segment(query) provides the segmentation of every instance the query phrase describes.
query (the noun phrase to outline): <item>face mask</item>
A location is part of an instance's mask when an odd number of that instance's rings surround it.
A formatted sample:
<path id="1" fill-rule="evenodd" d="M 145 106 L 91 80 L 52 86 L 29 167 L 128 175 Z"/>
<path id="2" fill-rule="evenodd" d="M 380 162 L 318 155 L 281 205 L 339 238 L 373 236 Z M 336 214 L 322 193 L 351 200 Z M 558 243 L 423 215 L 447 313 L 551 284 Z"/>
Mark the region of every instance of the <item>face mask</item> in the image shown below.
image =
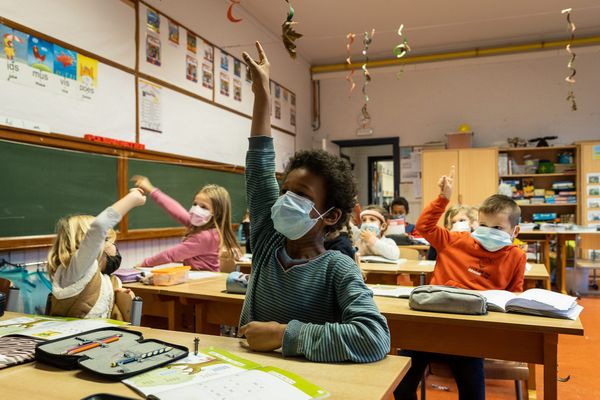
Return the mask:
<path id="1" fill-rule="evenodd" d="M 328 210 L 314 219 L 310 217 L 310 213 L 313 209 L 319 213 L 314 206 L 313 202 L 288 190 L 285 194 L 279 197 L 271 209 L 271 217 L 274 224 L 274 228 L 279 232 L 291 240 L 296 240 L 302 237 L 312 229 L 320 219 L 334 208 L 332 207 Z"/>
<path id="2" fill-rule="evenodd" d="M 379 225 L 373 222 L 366 222 L 361 224 L 361 230 L 373 232 L 378 238 L 381 232 Z"/>
<path id="3" fill-rule="evenodd" d="M 117 248 L 116 250 L 116 254 L 113 256 L 106 254 L 106 260 L 104 269 L 103 273 L 107 275 L 110 275 L 119 269 L 121 262 L 122 258 Z"/>
<path id="4" fill-rule="evenodd" d="M 211 212 L 199 206 L 195 205 L 190 208 L 189 212 L 190 216 L 190 222 L 193 226 L 197 226 L 197 227 L 205 225 L 209 221 L 211 217 Z"/>
<path id="5" fill-rule="evenodd" d="M 504 247 L 512 244 L 512 240 L 511 236 L 507 233 L 503 231 L 483 226 L 479 226 L 472 234 L 472 237 L 476 239 L 480 243 L 482 247 L 491 252 L 497 251 Z"/>
<path id="6" fill-rule="evenodd" d="M 392 218 L 390 219 L 404 219 L 405 215 L 404 217 L 404 214 L 399 214 L 395 215 L 392 215 Z"/>
<path id="7" fill-rule="evenodd" d="M 452 226 L 451 231 L 456 232 L 470 232 L 471 230 L 470 225 L 468 221 L 456 221 Z"/>

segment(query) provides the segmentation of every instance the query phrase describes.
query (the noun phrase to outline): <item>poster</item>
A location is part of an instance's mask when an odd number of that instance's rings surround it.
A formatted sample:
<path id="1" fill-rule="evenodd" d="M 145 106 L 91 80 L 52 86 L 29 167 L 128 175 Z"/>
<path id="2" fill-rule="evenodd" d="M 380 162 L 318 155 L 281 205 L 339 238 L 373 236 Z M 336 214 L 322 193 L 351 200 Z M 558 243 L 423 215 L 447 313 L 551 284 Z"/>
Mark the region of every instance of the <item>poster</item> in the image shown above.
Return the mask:
<path id="1" fill-rule="evenodd" d="M 283 98 L 285 102 L 288 102 L 288 93 L 287 89 L 284 88 L 283 91 Z"/>
<path id="2" fill-rule="evenodd" d="M 160 33 L 160 15 L 156 11 L 149 8 L 147 10 L 147 29 L 156 33 Z"/>
<path id="3" fill-rule="evenodd" d="M 588 195 L 591 196 L 600 196 L 600 186 L 588 186 Z"/>
<path id="4" fill-rule="evenodd" d="M 161 66 L 161 53 L 160 55 L 161 46 L 160 39 L 152 35 L 147 35 L 146 48 L 146 54 L 147 62 L 153 64 L 157 66 Z"/>
<path id="5" fill-rule="evenodd" d="M 593 209 L 599 209 L 600 211 L 600 199 L 595 199 L 589 199 L 587 200 L 587 204 L 588 208 Z"/>
<path id="6" fill-rule="evenodd" d="M 234 100 L 242 102 L 242 92 L 241 81 L 237 79 L 234 78 L 233 82 L 234 90 Z"/>
<path id="7" fill-rule="evenodd" d="M 225 71 L 229 71 L 229 59 L 227 54 L 223 53 L 221 53 L 220 60 L 220 67 Z"/>
<path id="8" fill-rule="evenodd" d="M 187 54 L 186 59 L 186 78 L 191 81 L 196 82 L 198 81 L 198 63 L 195 57 L 193 57 Z"/>
<path id="9" fill-rule="evenodd" d="M 54 57 L 53 44 L 51 43 L 30 35 L 29 39 L 27 60 L 29 65 L 34 68 L 52 74 L 54 65 Z"/>
<path id="10" fill-rule="evenodd" d="M 202 69 L 202 84 L 205 88 L 212 89 L 213 89 L 213 70 L 212 65 L 207 64 L 203 62 Z"/>
<path id="11" fill-rule="evenodd" d="M 290 101 L 292 106 L 295 106 L 296 104 L 296 98 L 295 94 L 292 93 L 290 97 Z"/>
<path id="12" fill-rule="evenodd" d="M 54 47 L 54 74 L 73 80 L 77 80 L 77 53 L 71 50 L 66 49 L 60 46 L 55 44 Z"/>
<path id="13" fill-rule="evenodd" d="M 197 40 L 196 36 L 188 31 L 187 32 L 187 41 L 186 39 L 187 46 L 187 50 L 193 53 L 194 54 L 196 54 L 197 50 Z"/>
<path id="14" fill-rule="evenodd" d="M 209 42 L 204 41 L 204 60 L 206 60 L 208 62 L 213 63 L 214 59 L 214 50 L 213 46 L 208 43 Z"/>
<path id="15" fill-rule="evenodd" d="M 220 91 L 221 95 L 225 96 L 229 96 L 229 75 L 223 72 L 221 72 L 220 77 Z"/>
<path id="16" fill-rule="evenodd" d="M 245 78 L 246 82 L 250 83 L 252 82 L 251 73 L 249 66 L 245 66 Z"/>
<path id="17" fill-rule="evenodd" d="M 587 176 L 587 181 L 588 185 L 600 185 L 600 173 L 588 173 Z"/>
<path id="18" fill-rule="evenodd" d="M 0 23 L 0 37 L 2 40 L 2 46 L 0 49 L 0 58 L 5 58 L 8 60 L 21 62 L 23 63 L 27 63 L 27 58 L 29 35 L 4 25 Z"/>
<path id="19" fill-rule="evenodd" d="M 140 78 L 139 83 L 140 113 L 140 128 L 149 131 L 158 133 L 162 133 L 162 87 L 141 79 Z"/>
<path id="20" fill-rule="evenodd" d="M 274 112 L 276 120 L 277 119 L 281 119 L 281 104 L 278 100 L 274 101 L 275 112 Z"/>
<path id="21" fill-rule="evenodd" d="M 77 80 L 87 87 L 96 87 L 98 83 L 98 61 L 94 59 L 78 54 L 77 63 L 78 68 L 77 73 Z"/>
<path id="22" fill-rule="evenodd" d="M 589 211 L 588 214 L 588 222 L 590 222 L 596 224 L 600 223 L 600 211 Z"/>
<path id="23" fill-rule="evenodd" d="M 275 98 L 278 99 L 281 97 L 281 86 L 280 88 L 279 84 L 275 84 Z"/>
<path id="24" fill-rule="evenodd" d="M 169 19 L 168 28 L 168 38 L 170 42 L 176 45 L 179 45 L 179 25 L 170 20 Z"/>
<path id="25" fill-rule="evenodd" d="M 593 159 L 596 160 L 600 160 L 600 145 L 594 145 L 592 149 L 593 155 Z"/>
<path id="26" fill-rule="evenodd" d="M 241 64 L 240 60 L 234 59 L 234 75 L 239 78 L 241 78 Z"/>
<path id="27" fill-rule="evenodd" d="M 291 108 L 290 111 L 290 125 L 292 126 L 296 126 L 296 112 L 295 108 Z"/>

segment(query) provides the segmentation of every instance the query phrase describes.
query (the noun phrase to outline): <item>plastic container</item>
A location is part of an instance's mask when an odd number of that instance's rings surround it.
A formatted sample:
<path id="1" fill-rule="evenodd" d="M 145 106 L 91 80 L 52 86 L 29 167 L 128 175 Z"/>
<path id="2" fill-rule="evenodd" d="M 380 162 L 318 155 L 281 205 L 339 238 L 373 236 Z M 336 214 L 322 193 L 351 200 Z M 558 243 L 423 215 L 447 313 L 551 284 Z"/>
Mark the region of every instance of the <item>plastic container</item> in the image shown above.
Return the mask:
<path id="1" fill-rule="evenodd" d="M 448 143 L 447 146 L 448 149 L 471 148 L 472 144 L 473 132 L 454 132 L 446 134 Z"/>
<path id="2" fill-rule="evenodd" d="M 152 284 L 159 286 L 166 286 L 173 285 L 185 282 L 188 280 L 188 271 L 192 268 L 189 266 L 173 266 L 175 267 L 170 267 L 152 270 Z"/>

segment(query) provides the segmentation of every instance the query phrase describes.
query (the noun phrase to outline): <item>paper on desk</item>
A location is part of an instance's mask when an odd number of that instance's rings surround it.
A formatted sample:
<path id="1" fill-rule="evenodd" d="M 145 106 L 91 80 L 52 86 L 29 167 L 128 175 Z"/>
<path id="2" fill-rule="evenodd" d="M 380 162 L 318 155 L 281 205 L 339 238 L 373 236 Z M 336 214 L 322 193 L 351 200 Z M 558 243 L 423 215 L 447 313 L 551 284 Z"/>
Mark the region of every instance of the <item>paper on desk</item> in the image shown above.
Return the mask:
<path id="1" fill-rule="evenodd" d="M 368 285 L 368 288 L 372 290 L 373 294 L 376 296 L 388 297 L 403 298 L 409 298 L 410 294 L 414 289 L 414 287 L 406 286 L 382 285 Z"/>
<path id="2" fill-rule="evenodd" d="M 125 322 L 102 319 L 87 319 L 57 318 L 41 316 L 27 316 L 10 319 L 0 322 L 0 336 L 4 336 L 12 334 L 17 334 L 47 340 L 56 339 L 104 327 L 127 325 Z"/>
<path id="3" fill-rule="evenodd" d="M 191 280 L 196 280 L 209 278 L 213 277 L 218 276 L 221 274 L 217 272 L 207 271 L 188 271 L 188 278 Z"/>
<path id="4" fill-rule="evenodd" d="M 434 266 L 436 265 L 436 261 L 434 260 L 422 260 L 417 264 L 420 266 Z"/>
<path id="5" fill-rule="evenodd" d="M 360 256 L 360 261 L 363 262 L 382 263 L 395 264 L 400 265 L 406 262 L 407 260 L 408 259 L 401 258 L 396 260 L 392 260 L 379 256 Z"/>
<path id="6" fill-rule="evenodd" d="M 527 272 L 531 270 L 532 266 L 530 263 L 526 263 L 525 267 L 525 271 Z"/>

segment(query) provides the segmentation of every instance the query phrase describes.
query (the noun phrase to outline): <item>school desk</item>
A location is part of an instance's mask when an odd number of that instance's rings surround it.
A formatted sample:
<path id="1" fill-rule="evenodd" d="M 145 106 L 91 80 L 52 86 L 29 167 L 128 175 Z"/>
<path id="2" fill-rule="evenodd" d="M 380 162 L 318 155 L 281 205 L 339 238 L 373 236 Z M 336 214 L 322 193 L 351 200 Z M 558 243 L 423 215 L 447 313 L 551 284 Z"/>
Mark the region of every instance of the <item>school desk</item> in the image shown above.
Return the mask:
<path id="1" fill-rule="evenodd" d="M 460 355 L 511 360 L 544 365 L 544 399 L 556 399 L 557 355 L 558 334 L 583 335 L 583 327 L 579 319 L 574 321 L 516 314 L 491 312 L 483 316 L 470 316 L 454 314 L 432 313 L 410 310 L 407 299 L 388 298 L 376 296 L 375 301 L 381 312 L 387 319 L 391 334 L 392 348 L 402 348 Z M 224 293 L 226 273 L 219 277 L 187 284 L 164 287 L 156 287 L 133 284 L 125 285 L 144 298 L 144 306 L 156 295 L 180 299 L 184 303 L 194 303 L 196 311 L 196 332 L 213 333 L 218 332 L 219 324 L 238 325 L 244 296 Z M 535 380 L 531 378 L 530 388 L 535 388 Z"/>
<path id="2" fill-rule="evenodd" d="M 211 346 L 219 347 L 243 358 L 249 359 L 262 365 L 278 367 L 300 375 L 315 384 L 331 392 L 331 399 L 388 399 L 395 388 L 410 367 L 410 358 L 389 355 L 379 362 L 364 364 L 340 363 L 335 364 L 321 363 L 313 363 L 299 357 L 283 358 L 280 353 L 261 353 L 253 352 L 241 347 L 238 339 L 225 337 L 159 330 L 145 327 L 132 327 L 133 330 L 142 332 L 145 338 L 153 338 L 189 346 L 190 351 L 194 350 L 193 338 L 200 336 L 199 348 Z M 104 380 L 78 370 L 66 371 L 40 363 L 34 362 L 0 370 L 0 383 L 2 398 L 11 399 L 80 399 L 95 393 L 107 393 L 135 398 L 141 397 L 123 383 Z M 15 318 L 23 314 L 7 313 L 0 320 Z"/>

